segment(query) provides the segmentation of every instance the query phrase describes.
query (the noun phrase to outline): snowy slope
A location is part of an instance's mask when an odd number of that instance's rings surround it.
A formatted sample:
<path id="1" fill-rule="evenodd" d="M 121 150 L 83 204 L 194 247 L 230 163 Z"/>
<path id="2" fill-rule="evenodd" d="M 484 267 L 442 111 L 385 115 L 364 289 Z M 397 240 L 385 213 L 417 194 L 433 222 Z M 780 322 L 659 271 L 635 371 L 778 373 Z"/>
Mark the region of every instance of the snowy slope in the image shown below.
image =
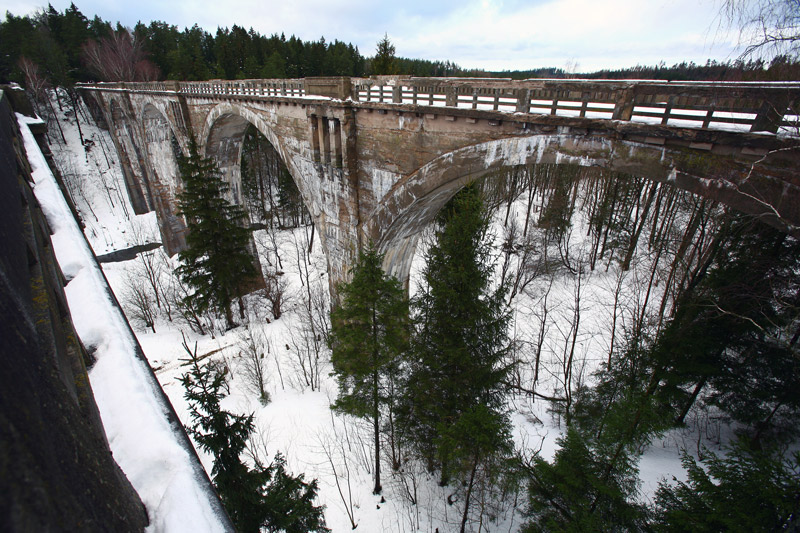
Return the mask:
<path id="1" fill-rule="evenodd" d="M 65 290 L 74 324 L 82 342 L 97 360 L 89 374 L 95 397 L 114 457 L 139 494 L 148 511 L 151 531 L 225 531 L 225 520 L 214 507 L 195 464 L 169 419 L 169 406 L 165 404 L 146 364 L 136 356 L 137 346 L 125 321 L 108 292 L 107 284 L 93 257 L 92 252 L 71 213 L 52 174 L 27 125 L 34 120 L 17 114 L 35 184 L 34 191 L 53 232 L 52 239 L 55 252 L 68 283 Z"/>

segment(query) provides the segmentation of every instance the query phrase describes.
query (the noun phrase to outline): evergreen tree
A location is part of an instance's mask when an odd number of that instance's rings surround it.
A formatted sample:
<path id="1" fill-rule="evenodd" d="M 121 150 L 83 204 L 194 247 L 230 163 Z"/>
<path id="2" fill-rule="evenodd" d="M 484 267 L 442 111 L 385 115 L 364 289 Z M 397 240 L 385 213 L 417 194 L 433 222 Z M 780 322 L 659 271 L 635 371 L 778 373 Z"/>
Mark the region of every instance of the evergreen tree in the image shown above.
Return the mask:
<path id="1" fill-rule="evenodd" d="M 701 467 L 690 455 L 684 454 L 682 461 L 688 473 L 688 482 L 684 483 L 674 478 L 674 486 L 662 481 L 656 494 L 654 527 L 656 531 L 680 531 L 705 532 L 728 531 L 796 531 L 800 523 L 800 455 L 797 451 L 790 457 L 780 453 L 756 451 L 750 448 L 745 441 L 737 441 L 723 458 L 709 452 Z"/>
<path id="2" fill-rule="evenodd" d="M 383 39 L 378 43 L 375 57 L 372 60 L 372 75 L 388 75 L 397 74 L 398 72 L 395 56 L 395 47 L 388 38 L 388 34 L 385 34 Z"/>
<path id="3" fill-rule="evenodd" d="M 200 312 L 213 307 L 224 314 L 229 328 L 234 326 L 231 307 L 234 298 L 239 297 L 244 285 L 257 275 L 253 260 L 247 248 L 250 237 L 249 230 L 241 225 L 247 219 L 243 209 L 228 202 L 223 196 L 228 189 L 212 159 L 201 157 L 197 152 L 196 142 L 191 140 L 189 156 L 179 155 L 178 164 L 184 190 L 178 197 L 180 213 L 186 217 L 189 230 L 186 240 L 187 248 L 178 255 L 184 264 L 177 270 L 183 280 L 196 290 L 190 297 Z M 243 307 L 240 300 L 240 314 Z"/>
<path id="4" fill-rule="evenodd" d="M 258 464 L 252 469 L 242 462 L 241 455 L 254 428 L 253 415 L 236 415 L 222 409 L 219 402 L 225 397 L 222 390 L 226 374 L 210 364 L 201 365 L 196 353 L 183 344 L 189 356 L 189 371 L 180 378 L 193 422 L 187 430 L 203 450 L 214 455 L 214 463 L 211 474 L 221 499 L 237 530 L 246 533 L 257 533 L 264 527 L 271 532 L 285 531 L 289 533 L 326 532 L 323 512 L 324 508 L 312 505 L 317 491 L 317 480 L 305 484 L 302 475 L 295 477 L 285 472 L 285 458 L 279 453 L 268 467 Z"/>
<path id="5" fill-rule="evenodd" d="M 332 312 L 331 360 L 339 385 L 339 396 L 333 407 L 338 410 L 355 416 L 372 419 L 374 431 L 375 459 L 375 483 L 373 492 L 378 495 L 381 491 L 380 468 L 380 415 L 382 405 L 391 405 L 393 401 L 393 384 L 397 381 L 400 355 L 405 351 L 408 335 L 408 306 L 401 286 L 395 278 L 386 276 L 381 267 L 383 256 L 370 244 L 366 250 L 361 252 L 352 273 L 352 282 L 340 286 L 341 306 Z"/>
<path id="6" fill-rule="evenodd" d="M 551 464 L 536 455 L 529 467 L 529 502 L 527 514 L 532 520 L 523 527 L 522 532 L 527 533 L 551 531 L 634 531 L 642 529 L 644 522 L 644 509 L 630 501 L 635 494 L 637 481 L 636 470 L 626 456 L 625 460 L 618 460 L 616 467 L 609 469 L 606 461 L 593 450 L 577 429 L 570 427 L 565 436 L 557 440 L 560 447 Z"/>
<path id="7" fill-rule="evenodd" d="M 786 234 L 743 216 L 731 215 L 731 221 L 718 238 L 717 251 L 699 281 L 682 297 L 674 318 L 659 337 L 652 351 L 655 366 L 659 368 L 660 398 L 674 407 L 677 421 L 681 422 L 704 388 L 709 388 L 705 401 L 719 407 L 734 420 L 747 426 L 755 445 L 766 435 L 789 436 L 794 433 L 800 412 L 800 363 L 798 342 L 797 311 L 800 306 L 800 285 L 796 274 L 800 263 L 800 241 Z"/>
<path id="8" fill-rule="evenodd" d="M 413 303 L 418 324 L 411 351 L 411 370 L 404 396 L 403 420 L 412 438 L 413 444 L 432 468 L 438 466 L 441 470 L 441 483 L 446 484 L 453 473 L 473 477 L 478 464 L 492 456 L 502 455 L 510 450 L 509 423 L 504 404 L 504 385 L 510 366 L 505 360 L 508 348 L 507 328 L 509 316 L 505 308 L 503 286 L 493 291 L 491 285 L 493 268 L 490 245 L 486 237 L 488 219 L 477 187 L 473 184 L 460 191 L 438 216 L 434 245 L 428 250 L 424 275 L 426 286 Z"/>

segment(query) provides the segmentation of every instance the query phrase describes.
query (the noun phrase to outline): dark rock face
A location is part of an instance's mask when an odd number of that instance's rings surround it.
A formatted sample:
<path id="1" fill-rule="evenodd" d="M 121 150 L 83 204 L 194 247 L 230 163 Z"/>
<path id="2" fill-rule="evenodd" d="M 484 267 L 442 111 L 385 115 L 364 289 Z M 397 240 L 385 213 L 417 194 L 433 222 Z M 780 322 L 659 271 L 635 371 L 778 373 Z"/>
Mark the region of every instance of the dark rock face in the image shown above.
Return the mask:
<path id="1" fill-rule="evenodd" d="M 30 172 L 9 100 L 0 89 L 0 278 L 0 496 L 0 531 L 142 531 L 148 521 L 144 505 L 111 455 L 86 372 L 89 357 L 80 343 L 72 325 L 63 290 L 64 280 L 54 258 L 47 225 L 30 187 Z"/>

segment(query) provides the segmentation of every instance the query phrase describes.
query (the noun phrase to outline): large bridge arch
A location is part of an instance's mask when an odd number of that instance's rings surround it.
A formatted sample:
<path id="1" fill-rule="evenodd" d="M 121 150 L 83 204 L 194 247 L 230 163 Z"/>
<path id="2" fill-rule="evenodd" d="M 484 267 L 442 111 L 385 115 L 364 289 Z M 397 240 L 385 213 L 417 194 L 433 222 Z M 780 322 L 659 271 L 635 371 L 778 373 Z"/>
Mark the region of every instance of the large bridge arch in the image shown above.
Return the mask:
<path id="1" fill-rule="evenodd" d="M 241 158 L 244 138 L 247 128 L 252 125 L 264 136 L 275 149 L 295 182 L 312 217 L 317 218 L 322 211 L 322 199 L 308 183 L 308 177 L 301 172 L 294 158 L 287 149 L 286 142 L 277 135 L 266 119 L 263 111 L 257 112 L 246 107 L 225 102 L 216 106 L 207 114 L 199 139 L 201 151 L 205 156 L 215 158 L 224 177 L 239 194 L 241 194 Z M 237 197 L 237 202 L 241 203 L 241 197 Z"/>
<path id="2" fill-rule="evenodd" d="M 429 224 L 444 205 L 467 183 L 502 167 L 545 163 L 572 164 L 602 168 L 665 183 L 723 203 L 748 214 L 761 216 L 778 227 L 783 225 L 772 206 L 755 195 L 749 180 L 758 181 L 760 190 L 770 183 L 770 177 L 754 172 L 751 165 L 733 159 L 690 150 L 679 150 L 610 138 L 555 133 L 497 139 L 468 146 L 442 154 L 413 173 L 398 181 L 380 200 L 365 222 L 364 238 L 377 243 L 378 249 L 385 254 L 384 270 L 402 281 L 407 280 L 420 232 Z M 784 182 L 774 186 L 786 187 Z"/>
<path id="3" fill-rule="evenodd" d="M 301 170 L 303 165 L 298 156 L 287 148 L 287 142 L 278 135 L 267 121 L 268 116 L 262 111 L 256 112 L 245 107 L 228 103 L 223 103 L 214 107 L 206 117 L 200 137 L 201 151 L 207 157 L 211 157 L 216 161 L 223 176 L 231 187 L 231 199 L 239 204 L 243 204 L 242 193 L 241 161 L 244 137 L 249 126 L 255 127 L 268 141 L 276 151 L 297 186 L 306 207 L 315 223 L 319 226 L 324 214 L 324 206 L 320 187 L 314 187 L 311 181 L 315 176 Z M 319 238 L 326 255 L 328 255 L 328 245 L 324 231 L 319 231 Z"/>

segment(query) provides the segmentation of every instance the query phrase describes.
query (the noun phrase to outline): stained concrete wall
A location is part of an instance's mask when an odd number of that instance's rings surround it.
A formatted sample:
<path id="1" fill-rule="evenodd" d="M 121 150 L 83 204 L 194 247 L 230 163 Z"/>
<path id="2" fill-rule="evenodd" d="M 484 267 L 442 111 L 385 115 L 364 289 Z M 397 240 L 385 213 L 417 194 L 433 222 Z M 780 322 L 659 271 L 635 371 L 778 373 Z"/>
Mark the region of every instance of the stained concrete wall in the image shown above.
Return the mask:
<path id="1" fill-rule="evenodd" d="M 147 514 L 138 496 L 112 457 L 88 380 L 86 368 L 89 357 L 80 343 L 72 325 L 63 289 L 64 280 L 54 257 L 47 224 L 31 189 L 32 179 L 6 89 L 0 92 L 0 201 L 0 245 L 4 251 L 0 259 L 0 367 L 0 495 L 0 530 L 12 532 L 83 531 L 142 531 L 147 524 Z M 17 95 L 19 110 L 24 113 L 24 96 Z"/>

